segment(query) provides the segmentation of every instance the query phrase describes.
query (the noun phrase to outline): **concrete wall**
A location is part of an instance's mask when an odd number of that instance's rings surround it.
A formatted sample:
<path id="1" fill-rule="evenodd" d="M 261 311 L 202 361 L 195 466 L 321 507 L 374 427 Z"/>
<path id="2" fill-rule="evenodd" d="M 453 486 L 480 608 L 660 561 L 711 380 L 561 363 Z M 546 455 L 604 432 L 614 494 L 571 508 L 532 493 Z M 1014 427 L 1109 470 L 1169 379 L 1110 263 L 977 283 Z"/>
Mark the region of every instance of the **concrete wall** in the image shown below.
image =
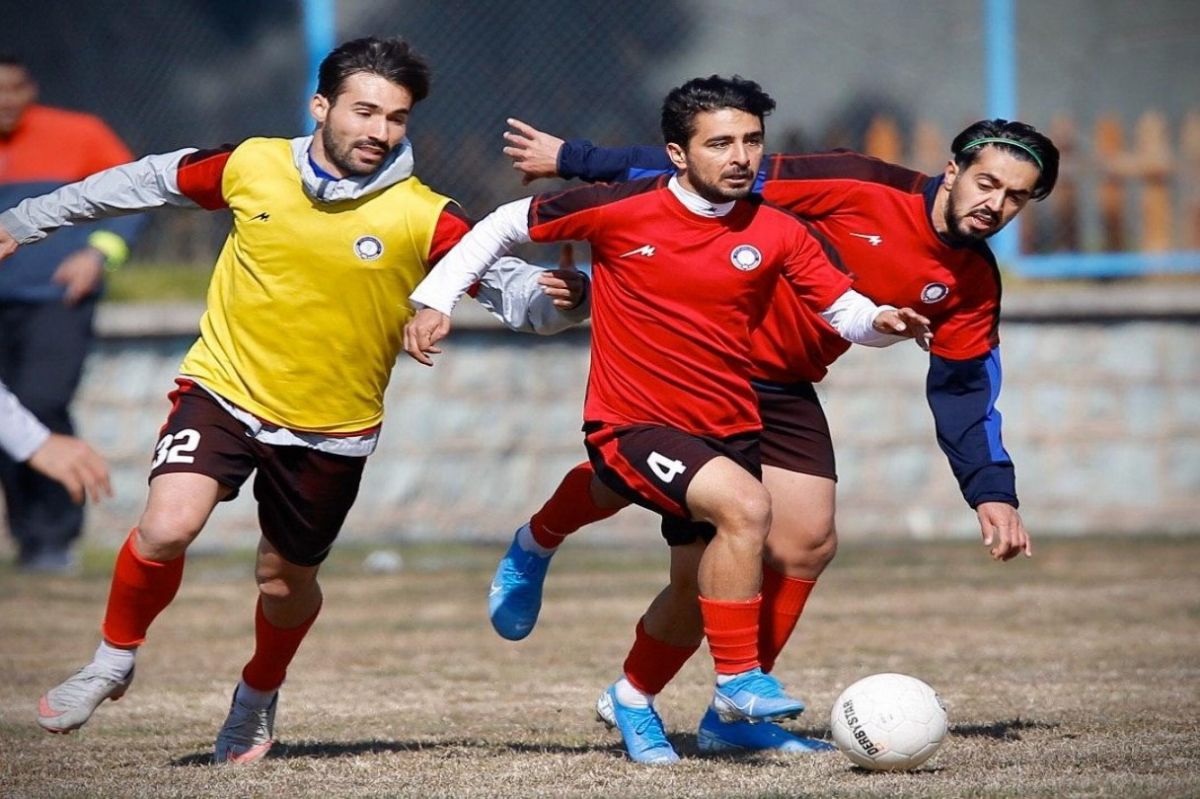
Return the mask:
<path id="1" fill-rule="evenodd" d="M 1124 288 L 1008 291 L 1002 332 L 1005 381 L 1001 401 L 1006 445 L 1016 461 L 1024 517 L 1034 534 L 1200 531 L 1200 342 L 1197 286 L 1168 286 L 1147 291 Z M 432 371 L 402 359 L 394 373 L 381 447 L 368 466 L 359 499 L 343 534 L 352 542 L 439 538 L 502 540 L 548 496 L 565 470 L 584 458 L 579 428 L 588 352 L 586 330 L 547 340 L 480 328 L 455 333 L 440 362 Z M 926 356 L 910 344 L 883 351 L 854 348 L 819 388 L 833 428 L 841 477 L 839 527 L 845 537 L 974 537 L 978 530 L 936 445 L 923 392 Z M 118 498 L 92 512 L 88 526 L 94 543 L 116 544 L 137 518 L 144 500 L 146 471 L 178 363 L 189 337 L 129 337 L 131 329 L 171 329 L 144 311 L 107 307 L 100 325 L 107 333 L 89 363 L 77 411 L 82 432 L 113 459 Z M 219 509 L 198 546 L 250 545 L 256 540 L 255 509 L 248 492 Z M 636 507 L 595 528 L 591 540 L 657 543 L 657 522 Z M 177 330 L 191 330 L 198 310 L 185 307 L 164 314 Z"/>

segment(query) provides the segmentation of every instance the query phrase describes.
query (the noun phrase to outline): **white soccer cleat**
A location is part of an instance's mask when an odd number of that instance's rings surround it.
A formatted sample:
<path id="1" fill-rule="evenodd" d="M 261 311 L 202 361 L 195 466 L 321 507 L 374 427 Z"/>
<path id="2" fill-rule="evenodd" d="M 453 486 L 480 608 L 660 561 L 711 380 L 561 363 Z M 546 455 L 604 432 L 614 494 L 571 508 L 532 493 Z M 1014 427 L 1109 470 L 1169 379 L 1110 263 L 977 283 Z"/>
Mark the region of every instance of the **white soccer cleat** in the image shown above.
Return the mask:
<path id="1" fill-rule="evenodd" d="M 229 713 L 217 737 L 214 752 L 214 763 L 249 764 L 265 756 L 274 743 L 273 732 L 278 696 L 277 691 L 266 708 L 250 708 L 238 702 L 236 688 Z"/>
<path id="2" fill-rule="evenodd" d="M 106 700 L 116 701 L 124 695 L 135 676 L 133 667 L 122 679 L 114 679 L 95 663 L 90 663 L 75 674 L 43 695 L 39 701 L 38 724 L 49 733 L 66 734 L 83 726 L 101 703 Z"/>

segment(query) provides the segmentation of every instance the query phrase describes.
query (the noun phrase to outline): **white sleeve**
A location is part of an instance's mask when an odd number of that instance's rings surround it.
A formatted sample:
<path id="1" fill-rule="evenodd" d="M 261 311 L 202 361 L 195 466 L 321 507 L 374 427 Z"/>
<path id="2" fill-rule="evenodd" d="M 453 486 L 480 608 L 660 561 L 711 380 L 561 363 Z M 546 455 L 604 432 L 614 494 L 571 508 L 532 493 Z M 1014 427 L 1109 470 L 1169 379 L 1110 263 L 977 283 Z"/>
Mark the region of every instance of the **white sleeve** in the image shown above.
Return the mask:
<path id="1" fill-rule="evenodd" d="M 849 289 L 820 314 L 844 338 L 852 343 L 874 347 L 886 347 L 907 339 L 906 337 L 882 333 L 875 330 L 873 324 L 878 314 L 886 310 L 897 310 L 892 305 L 877 305 L 860 293 Z"/>
<path id="2" fill-rule="evenodd" d="M 180 192 L 178 181 L 179 162 L 196 148 L 187 148 L 170 153 L 147 156 L 137 161 L 100 171 L 80 181 L 66 185 L 46 194 L 27 199 L 0 215 L 0 224 L 22 245 L 41 240 L 56 229 L 80 222 L 129 214 L 169 205 L 196 208 L 197 204 Z"/>
<path id="3" fill-rule="evenodd" d="M 414 306 L 432 308 L 449 316 L 463 294 L 478 281 L 499 257 L 506 254 L 514 245 L 531 241 L 528 225 L 528 215 L 531 198 L 525 198 L 499 207 L 473 227 L 441 260 L 417 287 L 410 298 Z"/>
<path id="4" fill-rule="evenodd" d="M 537 278 L 547 270 L 512 256 L 500 257 L 481 279 L 475 299 L 496 318 L 514 331 L 547 335 L 552 335 L 586 320 L 590 315 L 590 280 L 586 285 L 584 296 L 579 305 L 569 310 L 558 309 L 543 291 Z"/>
<path id="5" fill-rule="evenodd" d="M 43 445 L 50 435 L 50 431 L 29 412 L 4 385 L 0 382 L 0 448 L 17 462 L 25 462 Z"/>

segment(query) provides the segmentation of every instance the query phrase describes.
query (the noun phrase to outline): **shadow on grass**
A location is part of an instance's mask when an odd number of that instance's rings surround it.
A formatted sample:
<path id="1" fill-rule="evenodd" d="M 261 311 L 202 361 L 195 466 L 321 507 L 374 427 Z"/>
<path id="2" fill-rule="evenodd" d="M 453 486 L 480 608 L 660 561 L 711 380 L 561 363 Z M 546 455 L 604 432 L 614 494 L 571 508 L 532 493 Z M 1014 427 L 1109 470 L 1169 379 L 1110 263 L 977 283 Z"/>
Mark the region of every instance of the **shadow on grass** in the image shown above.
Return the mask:
<path id="1" fill-rule="evenodd" d="M 324 759 L 376 754 L 462 749 L 486 752 L 490 750 L 499 755 L 505 752 L 567 754 L 586 754 L 596 752 L 608 752 L 624 760 L 625 750 L 618 738 L 610 741 L 575 745 L 526 743 L 522 742 L 492 742 L 475 739 L 455 739 L 424 741 L 371 740 L 344 742 L 301 741 L 293 743 L 277 742 L 266 756 L 266 759 Z M 718 753 L 700 752 L 696 734 L 669 735 L 673 745 L 681 755 L 724 760 L 743 760 L 758 757 L 763 753 L 736 751 Z M 213 764 L 212 752 L 201 752 L 174 759 L 170 765 L 182 767 L 208 766 Z M 812 727 L 791 729 L 794 734 L 829 741 L 831 737 L 829 728 Z"/>
<path id="2" fill-rule="evenodd" d="M 505 752 L 571 754 L 611 751 L 615 754 L 623 754 L 623 747 L 617 742 L 575 745 L 537 744 L 513 742 L 497 743 L 472 739 L 456 739 L 429 741 L 400 741 L 375 739 L 362 741 L 337 742 L 306 741 L 294 743 L 277 742 L 268 753 L 265 759 L 282 760 L 305 758 L 318 759 L 352 757 L 363 755 L 460 749 L 481 750 L 492 750 L 498 755 Z M 213 765 L 213 757 L 211 751 L 188 755 L 171 761 L 172 766 L 189 767 Z"/>
<path id="3" fill-rule="evenodd" d="M 984 724 L 952 724 L 949 729 L 950 733 L 957 736 L 1017 741 L 1021 739 L 1021 732 L 1028 730 L 1045 730 L 1057 728 L 1059 724 L 1055 723 L 1016 719 L 1001 721 Z"/>

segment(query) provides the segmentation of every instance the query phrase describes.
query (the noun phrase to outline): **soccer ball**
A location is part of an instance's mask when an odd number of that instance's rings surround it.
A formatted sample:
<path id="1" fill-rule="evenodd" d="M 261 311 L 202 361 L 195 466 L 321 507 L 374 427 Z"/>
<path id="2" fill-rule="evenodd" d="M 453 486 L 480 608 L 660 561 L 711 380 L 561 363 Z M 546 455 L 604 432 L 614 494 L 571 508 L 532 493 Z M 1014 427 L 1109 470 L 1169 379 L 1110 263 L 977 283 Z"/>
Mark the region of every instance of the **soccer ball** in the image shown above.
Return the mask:
<path id="1" fill-rule="evenodd" d="M 893 673 L 882 673 L 863 678 L 846 688 L 834 704 L 831 715 L 832 735 L 839 749 L 857 765 L 870 770 L 906 770 L 915 768 L 930 758 L 942 744 L 947 731 L 947 715 L 941 700 L 930 686 L 914 677 Z"/>

